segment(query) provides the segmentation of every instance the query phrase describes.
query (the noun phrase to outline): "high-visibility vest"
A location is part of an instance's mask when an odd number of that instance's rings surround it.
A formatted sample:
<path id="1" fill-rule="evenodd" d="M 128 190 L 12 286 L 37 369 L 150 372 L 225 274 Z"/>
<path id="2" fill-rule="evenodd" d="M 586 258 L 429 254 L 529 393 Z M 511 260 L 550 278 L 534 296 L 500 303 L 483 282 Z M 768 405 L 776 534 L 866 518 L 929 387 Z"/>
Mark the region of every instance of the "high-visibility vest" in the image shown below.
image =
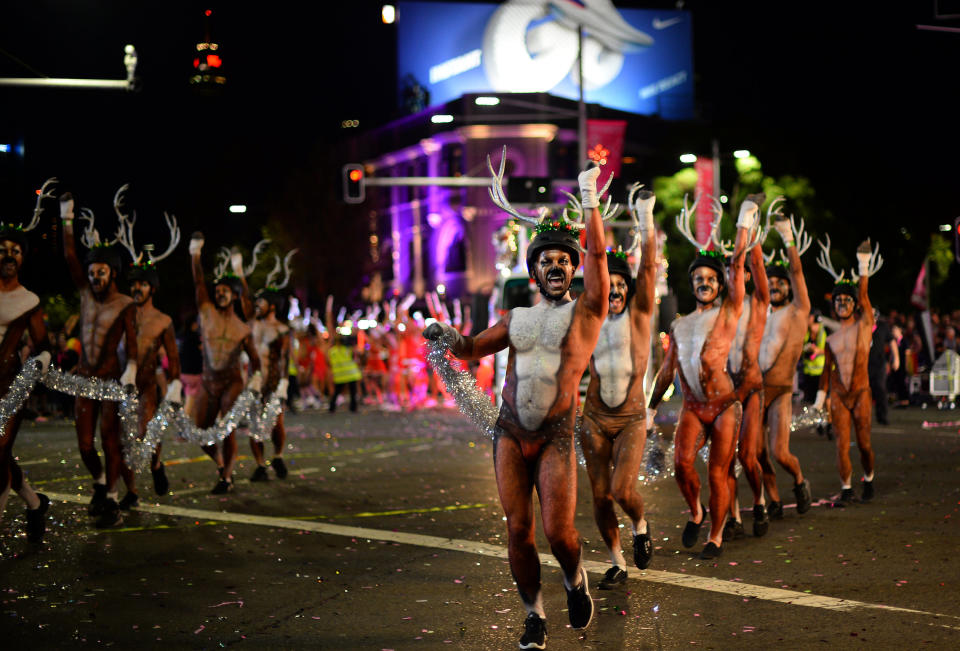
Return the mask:
<path id="1" fill-rule="evenodd" d="M 803 352 L 803 365 L 802 369 L 804 375 L 815 376 L 822 375 L 824 369 L 825 357 L 824 351 L 814 357 Z M 817 335 L 816 346 L 823 351 L 826 343 L 826 332 L 824 326 L 821 324 Z M 804 335 L 804 345 L 809 342 L 809 329 Z"/>
<path id="2" fill-rule="evenodd" d="M 334 382 L 336 384 L 341 384 L 353 381 L 359 381 L 362 376 L 359 368 L 354 360 L 352 349 L 338 344 L 331 347 L 328 351 L 328 355 L 331 365 Z"/>

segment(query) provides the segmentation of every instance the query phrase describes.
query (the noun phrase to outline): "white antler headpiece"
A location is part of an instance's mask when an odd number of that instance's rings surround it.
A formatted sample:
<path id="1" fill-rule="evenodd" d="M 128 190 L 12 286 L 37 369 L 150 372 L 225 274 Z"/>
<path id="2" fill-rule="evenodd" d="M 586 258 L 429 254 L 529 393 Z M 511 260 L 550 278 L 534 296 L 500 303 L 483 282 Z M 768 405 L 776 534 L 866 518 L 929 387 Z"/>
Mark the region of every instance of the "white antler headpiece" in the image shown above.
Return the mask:
<path id="1" fill-rule="evenodd" d="M 817 264 L 826 271 L 833 277 L 835 283 L 839 283 L 844 277 L 844 273 L 841 269 L 839 273 L 835 270 L 830 257 L 830 251 L 831 243 L 829 234 L 825 234 L 825 243 L 818 241 L 817 242 L 821 250 L 817 259 Z"/>
<path id="2" fill-rule="evenodd" d="M 89 249 L 95 247 L 110 246 L 118 242 L 117 238 L 102 242 L 99 233 L 95 226 L 95 216 L 93 211 L 88 208 L 82 208 L 80 218 L 87 222 L 81 237 L 81 243 Z"/>
<path id="3" fill-rule="evenodd" d="M 623 252 L 629 255 L 637 249 L 641 240 L 641 223 L 639 214 L 636 204 L 636 196 L 643 188 L 645 184 L 635 183 L 629 187 L 627 206 L 627 211 L 633 223 L 633 228 L 634 234 L 630 246 L 625 250 L 620 247 Z"/>
<path id="4" fill-rule="evenodd" d="M 498 172 L 495 172 L 489 154 L 487 157 L 487 163 L 492 176 L 491 186 L 488 190 L 491 199 L 495 205 L 514 217 L 524 222 L 534 225 L 539 224 L 539 219 L 524 214 L 513 208 L 507 199 L 502 184 L 505 167 L 507 146 L 503 145 L 502 154 Z"/>
<path id="5" fill-rule="evenodd" d="M 568 205 L 564 212 L 569 211 L 575 218 L 567 220 L 580 229 L 585 228 L 585 216 L 581 200 L 571 193 L 565 190 L 561 190 L 568 198 Z M 619 215 L 623 207 L 619 204 L 612 204 L 612 196 L 608 195 L 606 201 L 603 205 L 601 211 L 601 217 L 602 221 L 607 221 L 612 219 Z M 608 192 L 613 180 L 613 175 L 611 174 L 602 188 L 598 190 L 597 195 L 598 199 Z"/>
<path id="6" fill-rule="evenodd" d="M 868 269 L 865 275 L 868 278 L 874 275 L 882 266 L 884 261 L 882 257 L 879 253 L 879 244 L 878 242 L 871 252 L 869 238 L 858 248 L 857 253 L 870 253 L 870 257 Z M 859 281 L 860 276 L 855 271 L 851 270 L 852 277 L 855 282 Z"/>
<path id="7" fill-rule="evenodd" d="M 279 290 L 284 288 L 288 285 L 291 275 L 291 271 L 290 262 L 292 258 L 300 249 L 293 249 L 287 253 L 283 260 L 282 269 L 285 274 L 284 279 L 282 283 L 276 283 L 276 279 L 278 279 L 281 272 L 281 260 L 279 255 L 275 254 L 275 266 L 268 275 L 265 282 L 265 288 L 273 290 Z"/>
<path id="8" fill-rule="evenodd" d="M 695 213 L 698 205 L 702 198 L 702 195 L 697 195 L 692 205 L 688 205 L 688 195 L 685 193 L 681 210 L 675 220 L 676 225 L 681 234 L 698 250 L 705 249 L 713 239 L 720 223 L 720 216 L 722 216 L 722 209 L 713 222 L 709 233 L 706 240 L 702 243 L 698 241 L 690 225 L 691 218 Z M 717 201 L 712 197 L 710 197 L 711 201 Z M 716 207 L 714 211 L 716 215 Z"/>
<path id="9" fill-rule="evenodd" d="M 153 255 L 153 245 L 145 245 L 142 252 L 137 253 L 133 237 L 133 230 L 136 220 L 135 212 L 131 215 L 123 211 L 125 194 L 130 185 L 126 184 L 119 188 L 114 198 L 114 209 L 118 217 L 119 223 L 116 240 L 129 252 L 134 263 L 139 265 L 144 263 L 143 256 L 146 252 L 149 264 L 154 264 L 168 257 L 175 250 L 180 240 L 180 232 L 175 215 L 164 212 L 164 218 L 170 233 L 170 239 L 167 249 L 159 255 Z"/>

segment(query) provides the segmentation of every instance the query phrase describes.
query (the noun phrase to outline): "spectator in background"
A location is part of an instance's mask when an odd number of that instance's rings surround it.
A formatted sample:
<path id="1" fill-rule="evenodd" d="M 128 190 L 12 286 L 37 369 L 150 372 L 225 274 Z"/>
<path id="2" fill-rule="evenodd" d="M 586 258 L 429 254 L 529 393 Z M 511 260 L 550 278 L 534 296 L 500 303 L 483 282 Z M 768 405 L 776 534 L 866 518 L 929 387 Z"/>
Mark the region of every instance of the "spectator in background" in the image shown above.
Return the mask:
<path id="1" fill-rule="evenodd" d="M 822 323 L 822 312 L 814 307 L 809 314 L 807 331 L 804 339 L 801 360 L 802 369 L 801 388 L 804 400 L 811 403 L 815 400 L 824 366 L 824 351 L 826 340 L 826 331 Z"/>
<path id="2" fill-rule="evenodd" d="M 890 344 L 898 349 L 898 356 L 901 362 L 896 369 L 893 369 L 889 377 L 888 387 L 896 394 L 896 407 L 903 407 L 909 405 L 909 395 L 907 383 L 906 358 L 906 350 L 907 342 L 902 329 L 900 325 L 892 325 L 891 332 L 894 338 L 894 342 Z"/>
<path id="3" fill-rule="evenodd" d="M 950 350 L 956 352 L 960 351 L 958 347 L 958 341 L 956 337 L 956 332 L 954 327 L 950 325 L 945 327 L 941 346 L 938 351 L 938 356 L 947 350 Z"/>
<path id="4" fill-rule="evenodd" d="M 876 421 L 883 426 L 889 424 L 888 414 L 887 378 L 889 371 L 899 369 L 900 360 L 895 338 L 886 319 L 881 317 L 878 311 L 874 310 L 875 323 L 872 335 L 872 342 L 868 359 L 868 371 L 870 388 L 874 401 Z"/>

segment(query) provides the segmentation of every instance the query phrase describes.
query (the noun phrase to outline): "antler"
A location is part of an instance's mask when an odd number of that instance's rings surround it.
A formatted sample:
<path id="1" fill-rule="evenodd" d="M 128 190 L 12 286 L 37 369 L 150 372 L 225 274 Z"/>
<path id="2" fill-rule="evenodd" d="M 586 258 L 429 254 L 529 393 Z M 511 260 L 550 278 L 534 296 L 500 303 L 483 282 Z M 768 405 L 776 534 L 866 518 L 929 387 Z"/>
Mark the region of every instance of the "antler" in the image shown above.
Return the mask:
<path id="1" fill-rule="evenodd" d="M 87 248 L 91 248 L 95 246 L 110 246 L 118 242 L 118 237 L 108 241 L 101 242 L 99 233 L 95 227 L 95 216 L 92 210 L 87 208 L 81 208 L 81 218 L 88 222 L 88 225 L 84 227 L 84 232 L 81 237 L 81 241 Z"/>
<path id="2" fill-rule="evenodd" d="M 799 227 L 798 228 L 794 217 L 791 213 L 790 220 L 798 255 L 803 255 L 809 248 L 812 242 L 812 237 L 804 231 L 805 225 L 804 220 L 801 216 L 799 223 Z"/>
<path id="3" fill-rule="evenodd" d="M 568 208 L 577 218 L 569 220 L 580 229 L 585 228 L 585 223 L 583 207 L 581 201 L 574 195 L 564 190 L 560 191 L 568 197 Z M 601 217 L 602 221 L 608 221 L 619 215 L 623 207 L 619 204 L 612 204 L 612 196 L 608 195 L 607 199 L 601 210 Z M 597 196 L 602 197 L 609 189 L 612 183 L 613 175 L 611 174 L 604 185 L 598 192 Z"/>
<path id="4" fill-rule="evenodd" d="M 511 206 L 505 195 L 502 184 L 506 158 L 507 147 L 504 144 L 499 168 L 499 172 L 494 172 L 491 160 L 488 153 L 487 159 L 488 167 L 493 177 L 492 179 L 491 186 L 488 190 L 491 199 L 495 205 L 516 218 L 528 223 L 536 225 L 539 222 L 534 218 L 521 213 Z"/>
<path id="5" fill-rule="evenodd" d="M 882 266 L 884 261 L 882 257 L 879 253 L 879 243 L 877 243 L 871 254 L 868 270 L 866 276 L 868 278 L 874 275 Z M 855 282 L 859 282 L 859 275 L 852 270 L 851 271 L 852 278 Z M 869 239 L 865 243 L 869 248 Z"/>
<path id="6" fill-rule="evenodd" d="M 259 254 L 262 253 L 271 240 L 267 239 L 261 239 L 255 246 L 252 252 L 252 259 L 250 265 L 243 268 L 244 275 L 248 277 L 252 274 L 256 267 Z"/>
<path id="7" fill-rule="evenodd" d="M 697 207 L 702 197 L 697 195 L 692 206 L 688 206 L 687 197 L 689 196 L 685 193 L 683 201 L 683 206 L 680 213 L 677 216 L 675 220 L 676 225 L 681 234 L 698 250 L 706 245 L 699 243 L 691 230 L 689 222 L 691 215 L 695 213 Z M 708 238 L 707 243 L 710 243 Z"/>
<path id="8" fill-rule="evenodd" d="M 231 253 L 229 249 L 225 247 L 221 247 L 221 248 L 217 255 L 217 264 L 214 270 L 215 277 L 222 277 L 226 272 L 230 263 Z"/>
<path id="9" fill-rule="evenodd" d="M 53 177 L 46 180 L 42 186 L 37 198 L 35 208 L 31 220 L 28 225 L 23 227 L 21 231 L 26 232 L 32 230 L 39 224 L 40 217 L 43 212 L 42 204 L 42 200 L 46 198 L 55 198 L 55 188 L 49 187 L 59 182 L 57 178 Z"/>
<path id="10" fill-rule="evenodd" d="M 721 253 L 726 257 L 732 256 L 736 244 L 730 240 L 724 240 L 720 238 L 720 230 L 719 226 L 723 216 L 723 211 L 722 204 L 714 197 L 711 194 L 709 197 L 711 205 L 711 209 L 716 216 L 711 225 L 710 239 Z"/>
<path id="11" fill-rule="evenodd" d="M 830 256 L 830 248 L 831 244 L 829 234 L 825 234 L 826 244 L 823 243 L 818 240 L 817 242 L 821 250 L 816 261 L 819 266 L 826 271 L 833 277 L 835 282 L 838 282 L 844 278 L 844 271 L 837 273 L 833 266 Z"/>
<path id="12" fill-rule="evenodd" d="M 163 213 L 170 235 L 170 241 L 167 249 L 160 255 L 154 256 L 151 250 L 147 252 L 151 263 L 156 263 L 168 257 L 175 249 L 179 243 L 180 239 L 180 231 L 175 216 L 165 212 Z"/>
<path id="13" fill-rule="evenodd" d="M 629 188 L 627 206 L 627 210 L 633 223 L 634 236 L 630 246 L 624 252 L 630 254 L 638 248 L 641 239 L 640 218 L 636 209 L 635 200 L 636 195 L 644 186 L 644 184 L 639 183 L 635 183 Z"/>

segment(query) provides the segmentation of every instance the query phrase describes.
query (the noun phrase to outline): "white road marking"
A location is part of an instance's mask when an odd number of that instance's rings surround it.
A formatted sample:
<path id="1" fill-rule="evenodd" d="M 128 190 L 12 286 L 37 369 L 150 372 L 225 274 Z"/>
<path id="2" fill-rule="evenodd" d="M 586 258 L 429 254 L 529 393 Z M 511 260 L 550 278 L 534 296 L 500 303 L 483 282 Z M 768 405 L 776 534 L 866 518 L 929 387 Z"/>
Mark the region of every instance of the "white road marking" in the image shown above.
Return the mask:
<path id="1" fill-rule="evenodd" d="M 322 534 L 382 541 L 486 556 L 507 559 L 507 548 L 482 542 L 333 524 L 328 522 L 315 522 L 278 517 L 185 508 L 176 506 L 141 504 L 133 510 L 205 521 L 210 520 L 313 532 Z M 858 610 L 876 610 L 959 620 L 957 616 L 844 599 L 678 573 L 654 570 L 636 570 L 631 568 L 627 571 L 634 579 L 780 603 L 843 612 Z M 48 492 L 47 496 L 54 500 L 83 504 L 88 501 L 86 497 Z M 609 568 L 609 563 L 584 560 L 583 564 L 587 571 L 601 575 Z M 540 554 L 541 563 L 548 566 L 560 567 L 551 554 Z M 941 624 L 945 628 L 960 630 L 960 626 Z"/>

